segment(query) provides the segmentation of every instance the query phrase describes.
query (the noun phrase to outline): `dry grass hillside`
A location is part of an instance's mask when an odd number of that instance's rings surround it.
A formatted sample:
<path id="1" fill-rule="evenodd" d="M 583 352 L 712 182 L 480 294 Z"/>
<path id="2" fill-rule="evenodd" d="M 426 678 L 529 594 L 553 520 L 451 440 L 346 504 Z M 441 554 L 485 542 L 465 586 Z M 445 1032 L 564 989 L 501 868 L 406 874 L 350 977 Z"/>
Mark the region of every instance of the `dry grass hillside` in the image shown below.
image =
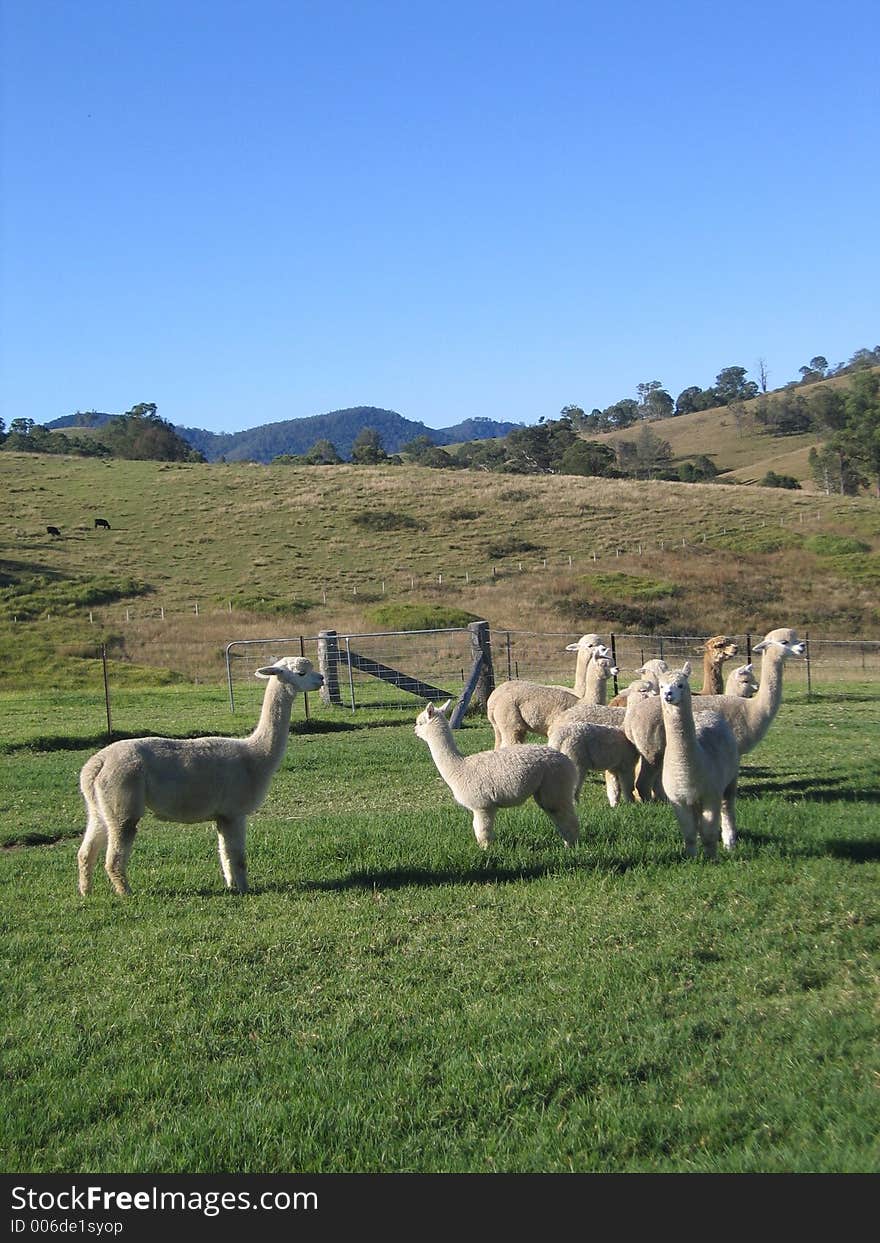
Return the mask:
<path id="1" fill-rule="evenodd" d="M 3 678 L 20 677 L 36 663 L 81 653 L 102 636 L 123 659 L 197 675 L 216 664 L 225 641 L 254 634 L 395 629 L 402 624 L 458 624 L 462 614 L 483 617 L 502 629 L 577 632 L 593 629 L 665 634 L 758 631 L 783 622 L 811 630 L 816 636 L 877 638 L 880 633 L 880 504 L 873 499 L 815 496 L 775 489 L 610 480 L 575 476 L 523 477 L 405 467 L 302 467 L 109 461 L 3 453 L 0 457 L 0 627 Z M 95 516 L 107 518 L 111 530 L 95 530 Z"/>
<path id="2" fill-rule="evenodd" d="M 674 466 L 697 455 L 706 455 L 715 465 L 723 481 L 755 484 L 770 471 L 793 476 L 804 491 L 815 493 L 817 489 L 811 477 L 808 460 L 810 449 L 821 444 L 821 438 L 814 433 L 773 437 L 756 422 L 755 410 L 762 397 L 733 406 L 723 406 L 652 422 L 649 427 L 657 436 L 671 444 Z M 618 432 L 609 432 L 589 437 L 600 442 L 613 444 L 617 441 L 636 441 L 641 426 L 634 426 Z M 850 380 L 850 376 L 841 376 L 797 389 L 806 399 L 824 387 L 843 388 Z M 772 400 L 774 393 L 765 396 Z"/>

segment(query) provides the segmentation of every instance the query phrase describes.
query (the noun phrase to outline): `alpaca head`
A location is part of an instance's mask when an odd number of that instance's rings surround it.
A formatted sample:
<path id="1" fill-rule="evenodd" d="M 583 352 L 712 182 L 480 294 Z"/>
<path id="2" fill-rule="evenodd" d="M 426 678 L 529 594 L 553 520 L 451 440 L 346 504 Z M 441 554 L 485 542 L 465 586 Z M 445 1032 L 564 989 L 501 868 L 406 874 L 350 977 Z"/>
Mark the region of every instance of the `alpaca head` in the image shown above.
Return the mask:
<path id="1" fill-rule="evenodd" d="M 668 670 L 668 665 L 666 661 L 661 658 L 653 658 L 646 661 L 637 671 L 640 678 L 652 684 L 655 692 L 660 675 Z"/>
<path id="2" fill-rule="evenodd" d="M 604 682 L 619 674 L 619 669 L 613 662 L 610 655 L 604 655 L 594 654 L 591 661 L 599 676 Z"/>
<path id="3" fill-rule="evenodd" d="M 753 665 L 751 663 L 734 668 L 728 676 L 725 694 L 735 694 L 743 698 L 751 698 L 756 692 L 758 688 L 758 682 L 753 671 Z"/>
<path id="4" fill-rule="evenodd" d="M 610 656 L 610 649 L 601 643 L 600 635 L 591 633 L 583 635 L 577 642 L 566 646 L 565 650 L 571 652 L 586 652 L 593 656 Z"/>
<path id="5" fill-rule="evenodd" d="M 704 645 L 697 651 L 709 654 L 711 662 L 714 666 L 720 666 L 728 659 L 735 657 L 739 651 L 737 643 L 730 637 L 723 635 L 718 635 L 706 640 Z"/>
<path id="6" fill-rule="evenodd" d="M 451 698 L 437 708 L 430 701 L 424 710 L 417 716 L 414 728 L 415 734 L 421 738 L 425 738 L 429 730 L 436 721 L 441 720 L 446 723 L 447 719 L 445 715 L 451 704 Z"/>
<path id="7" fill-rule="evenodd" d="M 323 675 L 315 670 L 309 660 L 303 657 L 286 657 L 279 658 L 274 662 L 255 671 L 255 676 L 265 679 L 274 678 L 294 692 L 306 692 L 318 689 L 323 685 Z"/>
<path id="8" fill-rule="evenodd" d="M 802 656 L 806 649 L 805 643 L 799 641 L 795 630 L 787 628 L 778 628 L 765 635 L 764 639 L 753 647 L 753 652 L 769 652 L 774 650 L 784 659 L 790 656 Z"/>
<path id="9" fill-rule="evenodd" d="M 627 707 L 630 703 L 634 703 L 639 700 L 656 697 L 658 693 L 658 686 L 656 682 L 645 678 L 637 678 L 622 692 L 625 696 L 627 700 Z"/>
<path id="10" fill-rule="evenodd" d="M 690 698 L 689 678 L 691 673 L 690 663 L 686 661 L 681 669 L 668 671 L 660 676 L 659 683 L 659 692 L 662 703 L 675 706 Z"/>

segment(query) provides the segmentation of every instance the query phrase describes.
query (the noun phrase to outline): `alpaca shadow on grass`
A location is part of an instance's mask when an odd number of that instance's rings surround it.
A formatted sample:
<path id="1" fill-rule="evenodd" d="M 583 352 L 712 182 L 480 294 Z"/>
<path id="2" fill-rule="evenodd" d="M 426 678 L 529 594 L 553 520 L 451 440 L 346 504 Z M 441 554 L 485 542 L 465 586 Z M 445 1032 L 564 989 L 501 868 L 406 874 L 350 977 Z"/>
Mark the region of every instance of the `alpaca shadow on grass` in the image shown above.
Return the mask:
<path id="1" fill-rule="evenodd" d="M 748 829 L 740 835 L 740 841 L 754 846 L 759 849 L 763 847 L 770 847 L 785 858 L 835 858 L 859 864 L 880 861 L 880 840 L 864 839 L 827 839 L 815 842 L 807 842 L 781 837 L 765 831 Z"/>
<path id="2" fill-rule="evenodd" d="M 818 773 L 815 777 L 801 778 L 787 778 L 768 768 L 749 768 L 743 771 L 738 790 L 742 797 L 759 797 L 763 795 L 776 795 L 787 800 L 825 803 L 858 801 L 867 802 L 880 802 L 880 774 L 863 774 L 872 784 L 852 785 L 847 777 Z"/>

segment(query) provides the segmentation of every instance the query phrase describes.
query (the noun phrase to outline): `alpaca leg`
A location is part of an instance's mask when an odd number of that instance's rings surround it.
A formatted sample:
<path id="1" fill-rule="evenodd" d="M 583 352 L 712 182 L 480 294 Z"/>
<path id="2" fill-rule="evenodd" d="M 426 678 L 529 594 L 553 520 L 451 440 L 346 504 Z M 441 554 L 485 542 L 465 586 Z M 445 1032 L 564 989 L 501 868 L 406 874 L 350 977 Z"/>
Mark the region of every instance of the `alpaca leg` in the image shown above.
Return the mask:
<path id="1" fill-rule="evenodd" d="M 127 865 L 132 850 L 139 821 L 134 817 L 123 820 L 119 823 L 112 821 L 108 823 L 107 844 L 105 859 L 105 870 L 116 893 L 123 896 L 131 892 L 127 877 Z"/>
<path id="2" fill-rule="evenodd" d="M 618 774 L 610 770 L 606 770 L 605 775 L 605 786 L 608 803 L 610 807 L 616 807 L 622 799 L 625 801 L 631 801 L 624 791 Z"/>
<path id="3" fill-rule="evenodd" d="M 724 793 L 721 806 L 721 836 L 724 849 L 731 852 L 734 848 L 737 840 L 735 818 L 735 808 L 737 783 L 735 779 Z"/>
<path id="4" fill-rule="evenodd" d="M 218 835 L 218 846 L 221 866 L 227 887 L 241 894 L 246 893 L 248 889 L 245 848 L 246 821 L 244 817 L 233 819 L 218 819 L 216 823 Z"/>
<path id="5" fill-rule="evenodd" d="M 690 857 L 695 857 L 697 853 L 697 832 L 696 821 L 693 809 L 688 804 L 672 804 L 680 827 L 684 841 L 686 852 Z"/>
<path id="6" fill-rule="evenodd" d="M 702 842 L 705 857 L 710 860 L 717 860 L 717 850 L 720 833 L 720 807 L 716 805 L 709 807 L 704 807 L 698 821 L 699 834 Z"/>
<path id="7" fill-rule="evenodd" d="M 650 763 L 642 756 L 638 764 L 638 772 L 635 784 L 635 790 L 640 802 L 650 802 L 655 796 L 655 786 L 661 782 L 661 770 Z"/>
<path id="8" fill-rule="evenodd" d="M 473 814 L 473 827 L 476 839 L 482 849 L 488 849 L 494 839 L 494 822 L 496 809 L 474 809 Z"/>
<path id="9" fill-rule="evenodd" d="M 90 805 L 88 809 L 88 820 L 83 839 L 78 852 L 78 884 L 79 892 L 83 897 L 91 891 L 94 871 L 99 854 L 106 849 L 107 839 L 107 830 L 96 808 Z"/>

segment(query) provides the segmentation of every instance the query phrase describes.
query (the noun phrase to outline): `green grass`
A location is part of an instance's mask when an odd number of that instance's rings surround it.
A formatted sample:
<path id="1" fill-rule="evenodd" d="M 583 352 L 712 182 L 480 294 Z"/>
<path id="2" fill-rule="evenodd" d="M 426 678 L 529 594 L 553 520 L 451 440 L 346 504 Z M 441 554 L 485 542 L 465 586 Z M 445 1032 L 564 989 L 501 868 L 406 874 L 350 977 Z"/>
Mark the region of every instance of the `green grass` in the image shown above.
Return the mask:
<path id="1" fill-rule="evenodd" d="M 499 813 L 497 844 L 484 856 L 411 726 L 416 712 L 315 710 L 307 726 L 299 704 L 286 759 L 248 833 L 252 893 L 242 900 L 223 891 L 211 827 L 143 824 L 131 862 L 132 898 L 115 899 L 102 872 L 88 901 L 75 896 L 76 848 L 83 820 L 76 780 L 82 761 L 103 742 L 103 700 L 77 692 L 0 694 L 0 828 L 9 841 L 42 827 L 56 843 L 7 849 L 0 856 L 5 978 L 0 1150 L 5 1171 L 247 1172 L 430 1171 L 876 1171 L 878 1122 L 876 1025 L 880 768 L 876 746 L 880 704 L 869 688 L 825 689 L 812 704 L 792 693 L 766 739 L 742 764 L 739 850 L 716 866 L 684 860 L 675 820 L 666 806 L 607 808 L 598 778 L 589 780 L 581 805 L 582 842 L 567 852 L 535 805 Z M 113 701 L 120 732 L 242 732 L 254 713 L 251 699 L 233 718 L 218 687 L 132 689 Z M 458 735 L 465 752 L 491 746 L 490 727 L 478 719 Z"/>

